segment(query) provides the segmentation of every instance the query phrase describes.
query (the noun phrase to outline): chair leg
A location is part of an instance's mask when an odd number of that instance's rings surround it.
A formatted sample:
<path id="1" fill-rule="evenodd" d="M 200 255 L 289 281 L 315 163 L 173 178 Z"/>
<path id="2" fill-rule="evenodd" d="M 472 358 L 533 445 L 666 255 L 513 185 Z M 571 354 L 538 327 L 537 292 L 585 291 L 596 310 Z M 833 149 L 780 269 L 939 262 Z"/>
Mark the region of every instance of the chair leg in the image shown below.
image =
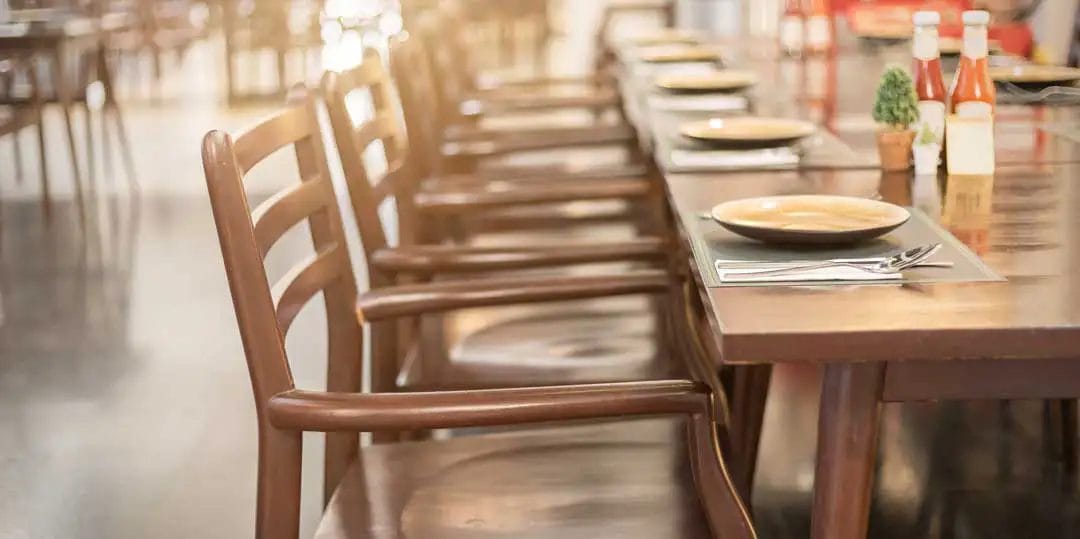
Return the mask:
<path id="1" fill-rule="evenodd" d="M 97 173 L 94 138 L 93 134 L 94 114 L 93 108 L 87 100 L 82 105 L 84 116 L 84 121 L 87 174 L 87 185 L 92 199 L 97 190 Z"/>
<path id="2" fill-rule="evenodd" d="M 18 131 L 11 133 L 12 146 L 13 150 L 13 159 L 15 171 L 15 176 L 17 183 L 21 185 L 23 181 L 24 169 L 22 161 L 20 137 L 20 132 Z"/>
<path id="3" fill-rule="evenodd" d="M 260 423 L 255 537 L 262 539 L 294 539 L 298 537 L 299 528 L 301 485 L 302 438 L 301 432 L 275 430 L 265 418 Z"/>
<path id="4" fill-rule="evenodd" d="M 85 222 L 85 205 L 82 181 L 71 113 L 72 103 L 70 91 L 65 74 L 63 72 L 63 59 L 60 49 L 54 49 L 51 61 L 52 69 L 52 80 L 57 92 L 64 119 L 65 127 L 72 167 L 76 201 L 78 208 L 80 223 Z"/>
<path id="5" fill-rule="evenodd" d="M 397 321 L 385 321 L 371 324 L 371 392 L 393 392 L 396 388 L 397 366 Z M 376 432 L 371 435 L 374 443 L 386 443 L 400 440 L 400 432 Z"/>
<path id="6" fill-rule="evenodd" d="M 51 200 L 49 179 L 48 172 L 48 163 L 44 130 L 44 121 L 39 112 L 37 127 L 38 151 L 42 193 L 41 200 L 43 206 L 43 210 L 46 216 L 51 215 Z"/>
<path id="7" fill-rule="evenodd" d="M 747 509 L 740 499 L 738 492 L 726 467 L 718 443 L 719 427 L 712 417 L 703 413 L 692 415 L 688 426 L 689 442 L 694 479 L 713 536 L 728 539 L 755 539 L 756 535 Z"/>
<path id="8" fill-rule="evenodd" d="M 106 95 L 103 115 L 111 115 L 115 128 L 126 175 L 130 189 L 135 192 L 139 192 L 139 187 L 132 154 L 122 116 L 121 108 L 116 99 L 111 72 L 104 60 L 104 53 L 102 50 L 98 76 L 104 87 Z"/>

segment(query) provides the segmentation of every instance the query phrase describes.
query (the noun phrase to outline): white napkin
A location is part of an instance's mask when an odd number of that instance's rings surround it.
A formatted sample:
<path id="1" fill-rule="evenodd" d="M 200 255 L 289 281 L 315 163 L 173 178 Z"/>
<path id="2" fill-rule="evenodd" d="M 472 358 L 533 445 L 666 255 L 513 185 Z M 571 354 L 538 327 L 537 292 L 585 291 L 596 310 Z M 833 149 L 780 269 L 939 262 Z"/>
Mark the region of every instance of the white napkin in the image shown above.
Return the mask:
<path id="1" fill-rule="evenodd" d="M 650 107 L 659 110 L 674 112 L 701 112 L 724 111 L 737 111 L 746 110 L 748 106 L 748 101 L 746 97 L 740 95 L 718 94 L 683 95 L 665 95 L 653 94 L 648 97 Z"/>
<path id="2" fill-rule="evenodd" d="M 720 282 L 736 283 L 741 282 L 795 282 L 836 281 L 890 281 L 902 279 L 902 273 L 880 274 L 849 267 L 836 267 L 799 271 L 792 271 L 781 274 L 763 275 L 750 275 L 749 273 L 771 269 L 770 267 L 733 269 L 720 267 L 720 262 L 718 260 L 716 270 Z"/>
<path id="3" fill-rule="evenodd" d="M 748 150 L 698 150 L 676 149 L 670 152 L 670 162 L 677 167 L 686 168 L 735 169 L 757 167 L 780 167 L 796 165 L 799 161 L 799 155 L 790 147 L 773 148 Z"/>

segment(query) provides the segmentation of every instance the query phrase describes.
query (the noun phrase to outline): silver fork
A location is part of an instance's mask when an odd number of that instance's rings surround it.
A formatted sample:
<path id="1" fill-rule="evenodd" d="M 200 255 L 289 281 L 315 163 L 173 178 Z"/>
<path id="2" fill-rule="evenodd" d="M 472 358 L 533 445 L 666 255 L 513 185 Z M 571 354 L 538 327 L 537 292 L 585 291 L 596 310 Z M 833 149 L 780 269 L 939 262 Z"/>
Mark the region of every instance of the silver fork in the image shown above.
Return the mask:
<path id="1" fill-rule="evenodd" d="M 1076 99 L 1080 99 L 1080 88 L 1060 86 L 1053 86 L 1047 87 L 1037 92 L 1032 92 L 1012 83 L 1002 81 L 1000 86 L 1006 93 L 1020 101 L 1033 103 L 1045 101 L 1052 97 L 1058 96 Z"/>
<path id="2" fill-rule="evenodd" d="M 943 246 L 940 242 L 917 247 L 903 251 L 872 265 L 861 264 L 837 260 L 799 266 L 793 266 L 776 269 L 741 273 L 742 276 L 757 276 L 780 275 L 791 273 L 797 273 L 811 270 L 838 267 L 850 267 L 877 274 L 889 274 L 899 272 L 919 264 L 934 254 Z"/>

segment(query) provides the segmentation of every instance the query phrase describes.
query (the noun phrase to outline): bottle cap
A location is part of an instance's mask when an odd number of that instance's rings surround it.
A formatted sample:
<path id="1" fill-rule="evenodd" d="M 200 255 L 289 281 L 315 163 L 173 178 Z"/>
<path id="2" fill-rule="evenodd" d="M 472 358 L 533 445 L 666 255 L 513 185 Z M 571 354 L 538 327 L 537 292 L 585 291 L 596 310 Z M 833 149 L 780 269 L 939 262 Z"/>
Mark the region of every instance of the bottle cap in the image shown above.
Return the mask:
<path id="1" fill-rule="evenodd" d="M 973 10 L 969 11 L 964 11 L 962 15 L 962 20 L 965 25 L 988 25 L 990 22 L 990 14 L 988 11 L 980 10 Z"/>
<path id="2" fill-rule="evenodd" d="M 935 26 L 940 24 L 941 18 L 939 13 L 935 11 L 916 11 L 913 15 L 912 19 L 915 26 L 928 26 L 933 25 Z"/>

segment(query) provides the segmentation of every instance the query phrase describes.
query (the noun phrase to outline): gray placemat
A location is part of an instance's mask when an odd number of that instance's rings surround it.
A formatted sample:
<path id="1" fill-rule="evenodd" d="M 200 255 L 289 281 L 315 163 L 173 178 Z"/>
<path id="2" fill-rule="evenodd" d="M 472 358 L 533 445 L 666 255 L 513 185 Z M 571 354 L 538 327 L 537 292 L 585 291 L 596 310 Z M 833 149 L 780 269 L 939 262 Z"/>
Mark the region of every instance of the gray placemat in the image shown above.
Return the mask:
<path id="1" fill-rule="evenodd" d="M 942 228 L 924 213 L 914 208 L 908 208 L 913 216 L 907 223 L 879 239 L 850 246 L 808 247 L 772 245 L 743 238 L 725 229 L 713 220 L 695 217 L 692 223 L 686 224 L 700 273 L 706 287 L 753 286 L 826 285 L 830 284 L 861 285 L 948 282 L 1000 281 L 1004 280 L 947 230 Z M 713 262 L 720 259 L 756 261 L 827 260 L 837 258 L 856 258 L 884 256 L 917 246 L 941 242 L 944 247 L 931 259 L 935 261 L 948 261 L 955 264 L 950 268 L 923 268 L 904 271 L 902 280 L 875 282 L 832 282 L 828 281 L 806 282 L 720 283 Z"/>

